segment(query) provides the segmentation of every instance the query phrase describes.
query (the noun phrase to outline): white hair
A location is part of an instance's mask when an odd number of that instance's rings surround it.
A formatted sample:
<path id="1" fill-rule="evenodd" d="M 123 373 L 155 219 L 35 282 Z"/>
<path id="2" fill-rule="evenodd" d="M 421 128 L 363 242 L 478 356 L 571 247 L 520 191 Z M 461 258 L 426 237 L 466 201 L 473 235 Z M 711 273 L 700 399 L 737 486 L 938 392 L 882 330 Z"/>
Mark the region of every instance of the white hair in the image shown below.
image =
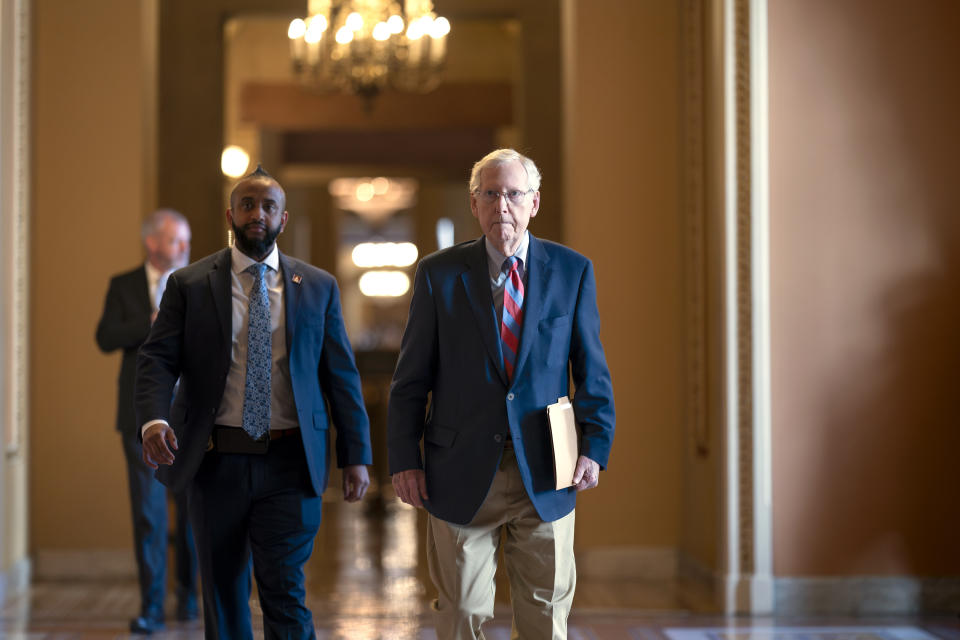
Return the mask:
<path id="1" fill-rule="evenodd" d="M 168 219 L 172 219 L 175 221 L 189 226 L 187 219 L 179 212 L 175 210 L 167 208 L 155 210 L 143 222 L 141 228 L 141 239 L 145 241 L 147 237 L 149 237 L 156 233 L 162 225 Z"/>
<path id="2" fill-rule="evenodd" d="M 527 173 L 528 183 L 528 188 L 534 191 L 538 191 L 541 183 L 541 174 L 533 160 L 510 148 L 502 148 L 489 153 L 473 165 L 469 183 L 469 189 L 472 194 L 480 188 L 482 170 L 491 166 L 499 166 L 515 161 L 519 161 Z"/>

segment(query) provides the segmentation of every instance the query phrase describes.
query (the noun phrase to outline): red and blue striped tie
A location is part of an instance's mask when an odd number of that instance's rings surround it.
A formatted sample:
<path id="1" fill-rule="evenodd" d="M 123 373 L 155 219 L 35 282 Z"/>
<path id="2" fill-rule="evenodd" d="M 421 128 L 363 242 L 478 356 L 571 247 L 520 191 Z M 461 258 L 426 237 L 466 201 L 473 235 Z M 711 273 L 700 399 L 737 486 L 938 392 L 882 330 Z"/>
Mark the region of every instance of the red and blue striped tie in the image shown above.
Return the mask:
<path id="1" fill-rule="evenodd" d="M 520 259 L 513 255 L 504 262 L 504 267 L 507 271 L 507 277 L 504 288 L 504 300 L 501 330 L 501 338 L 505 368 L 508 379 L 512 381 L 523 320 L 523 313 L 522 309 L 524 294 L 524 288 L 519 271 Z"/>

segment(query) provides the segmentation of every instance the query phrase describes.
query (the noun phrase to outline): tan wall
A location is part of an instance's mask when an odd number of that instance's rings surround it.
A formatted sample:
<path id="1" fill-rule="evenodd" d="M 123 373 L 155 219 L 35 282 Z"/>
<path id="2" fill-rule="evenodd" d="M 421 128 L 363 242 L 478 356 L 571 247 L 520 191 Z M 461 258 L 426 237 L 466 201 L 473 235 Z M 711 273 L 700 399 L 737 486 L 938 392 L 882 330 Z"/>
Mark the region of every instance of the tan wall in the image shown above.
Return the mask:
<path id="1" fill-rule="evenodd" d="M 118 355 L 104 356 L 98 351 L 93 338 L 110 275 L 140 262 L 139 228 L 145 187 L 141 168 L 145 146 L 142 96 L 141 3 L 124 0 L 38 0 L 33 3 L 33 198 L 31 280 L 31 544 L 34 552 L 42 549 L 132 546 L 126 478 L 119 438 L 114 429 Z"/>
<path id="2" fill-rule="evenodd" d="M 679 81 L 680 13 L 675 3 L 596 1 L 585 11 L 581 2 L 572 2 L 569 25 L 572 48 L 567 125 L 567 164 L 564 177 L 566 205 L 565 242 L 591 258 L 595 265 L 604 343 L 613 379 L 617 409 L 617 434 L 608 472 L 601 474 L 601 487 L 578 500 L 578 546 L 676 546 L 678 541 L 682 418 L 681 406 L 682 310 L 679 127 L 681 106 Z M 549 212 L 549 202 L 543 202 L 542 213 Z"/>
<path id="3" fill-rule="evenodd" d="M 775 573 L 779 575 L 960 574 L 957 546 L 960 516 L 957 466 L 960 458 L 957 399 L 960 364 L 960 197 L 956 177 L 956 150 L 960 137 L 960 86 L 956 81 L 956 62 L 960 57 L 960 5 L 952 0 L 906 3 L 895 0 L 778 0 L 769 4 L 770 95 L 774 525 Z"/>

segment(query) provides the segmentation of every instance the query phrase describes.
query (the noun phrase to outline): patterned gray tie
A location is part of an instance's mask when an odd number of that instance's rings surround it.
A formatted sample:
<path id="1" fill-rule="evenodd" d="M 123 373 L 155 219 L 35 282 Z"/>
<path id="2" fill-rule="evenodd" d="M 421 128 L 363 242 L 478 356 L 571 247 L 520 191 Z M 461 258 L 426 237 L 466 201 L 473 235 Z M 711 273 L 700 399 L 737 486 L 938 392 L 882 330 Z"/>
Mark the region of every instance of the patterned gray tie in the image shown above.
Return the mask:
<path id="1" fill-rule="evenodd" d="M 258 439 L 267 433 L 270 427 L 271 409 L 271 372 L 272 358 L 270 304 L 264 275 L 267 267 L 263 262 L 249 266 L 246 270 L 254 275 L 254 283 L 249 296 L 247 358 L 242 423 L 242 427 L 252 438 Z"/>

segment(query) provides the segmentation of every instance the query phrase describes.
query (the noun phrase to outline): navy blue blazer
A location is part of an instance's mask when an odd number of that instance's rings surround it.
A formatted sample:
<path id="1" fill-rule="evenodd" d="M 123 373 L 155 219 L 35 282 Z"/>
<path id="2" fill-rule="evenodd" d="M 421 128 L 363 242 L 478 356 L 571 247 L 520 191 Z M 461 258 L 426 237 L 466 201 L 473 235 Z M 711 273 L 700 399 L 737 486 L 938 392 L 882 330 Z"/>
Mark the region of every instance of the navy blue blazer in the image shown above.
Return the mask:
<path id="1" fill-rule="evenodd" d="M 156 321 L 139 352 L 135 394 L 138 425 L 153 419 L 165 418 L 175 431 L 179 446 L 173 466 L 160 466 L 156 476 L 174 491 L 188 486 L 202 461 L 223 393 L 230 364 L 232 336 L 231 249 L 224 249 L 170 275 Z M 360 380 L 342 318 L 338 287 L 332 275 L 308 264 L 280 254 L 280 269 L 283 278 L 289 373 L 313 489 L 319 496 L 326 488 L 328 477 L 329 422 L 336 426 L 336 455 L 338 467 L 372 463 L 368 418 L 364 407 Z M 181 381 L 172 408 L 168 401 L 177 378 Z"/>
<path id="2" fill-rule="evenodd" d="M 508 433 L 512 438 L 523 483 L 540 517 L 547 522 L 563 517 L 575 507 L 576 491 L 571 488 L 556 491 L 546 407 L 570 392 L 571 373 L 576 392 L 572 399 L 577 423 L 581 430 L 580 453 L 606 467 L 613 439 L 615 419 L 612 385 L 600 337 L 595 281 L 591 262 L 579 253 L 556 243 L 539 240 L 531 234 L 527 259 L 523 325 L 513 381 L 506 381 L 497 318 L 493 303 L 484 237 L 424 257 L 418 266 L 408 320 L 391 389 L 388 417 L 388 447 L 391 474 L 408 469 L 424 468 L 430 500 L 425 506 L 434 516 L 456 524 L 469 523 L 485 499 L 497 469 Z"/>

